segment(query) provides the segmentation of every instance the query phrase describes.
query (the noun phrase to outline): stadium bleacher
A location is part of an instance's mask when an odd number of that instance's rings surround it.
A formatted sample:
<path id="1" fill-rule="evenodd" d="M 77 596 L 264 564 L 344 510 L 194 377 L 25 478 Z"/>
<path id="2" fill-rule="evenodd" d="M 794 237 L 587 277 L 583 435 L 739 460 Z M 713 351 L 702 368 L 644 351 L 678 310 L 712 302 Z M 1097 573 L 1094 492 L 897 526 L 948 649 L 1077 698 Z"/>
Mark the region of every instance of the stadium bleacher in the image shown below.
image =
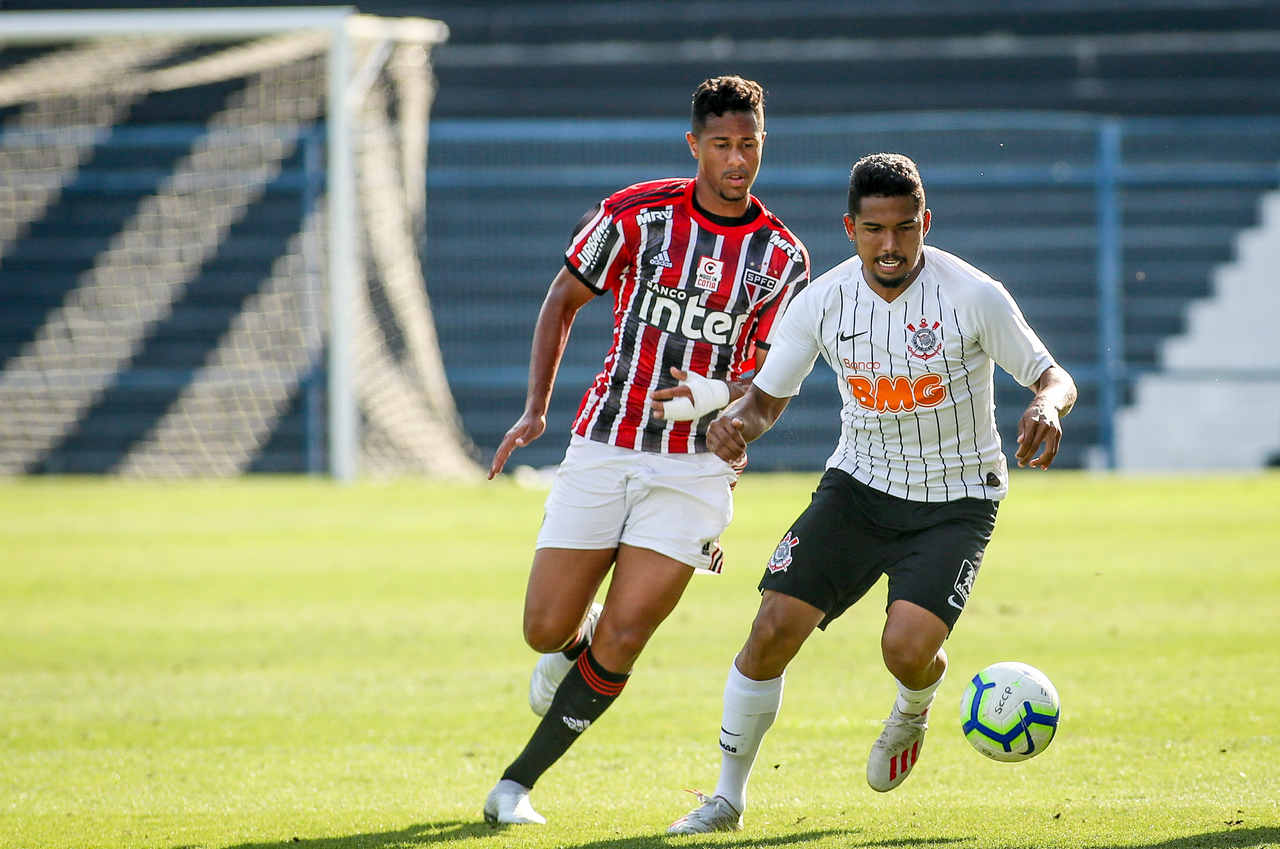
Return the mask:
<path id="1" fill-rule="evenodd" d="M 848 165 L 860 152 L 901 149 L 920 161 L 936 219 L 931 242 L 959 254 L 1005 282 L 1063 364 L 1087 378 L 1098 362 L 1096 202 L 1092 184 L 1076 178 L 1095 164 L 1096 133 L 990 125 L 956 130 L 940 119 L 924 130 L 897 119 L 907 113 L 994 111 L 1003 115 L 1054 112 L 1148 120 L 1280 114 L 1280 5 L 1264 2 L 1071 0 L 931 2 L 658 3 L 632 3 L 361 3 L 361 9 L 382 14 L 429 14 L 449 22 L 452 39 L 433 56 L 440 87 L 433 109 L 426 250 L 428 283 L 448 374 L 466 430 L 482 454 L 490 452 L 522 407 L 530 330 L 570 226 L 600 196 L 633 180 L 693 172 L 680 137 L 689 90 L 706 75 L 736 71 L 767 83 L 771 134 L 757 193 L 808 243 L 818 272 L 848 255 L 839 223 Z M 1187 300 L 1206 294 L 1211 268 L 1230 258 L 1234 235 L 1253 222 L 1260 188 L 1247 180 L 1195 178 L 1209 164 L 1264 170 L 1280 160 L 1280 137 L 1220 130 L 1147 132 L 1138 124 L 1125 137 L 1125 164 L 1170 170 L 1121 191 L 1125 356 L 1131 366 L 1153 366 L 1160 342 L 1181 328 Z M 262 283 L 301 219 L 301 154 L 294 154 L 261 198 L 257 198 L 115 380 L 29 472 L 107 472 L 144 436 L 211 349 L 238 307 Z M 166 168 L 188 151 L 178 134 L 170 145 L 110 140 L 94 148 L 75 181 L 0 259 L 0 370 L 92 265 Z M 756 468 L 818 468 L 836 435 L 830 375 L 819 373 L 751 460 Z M 597 304 L 584 311 L 571 342 L 553 402 L 549 435 L 516 457 L 538 467 L 559 461 L 566 424 L 608 344 L 608 310 Z M 309 380 L 251 466 L 263 472 L 308 470 L 307 407 L 319 398 Z M 1096 393 L 1087 380 L 1060 462 L 1080 466 L 1099 433 Z M 173 97 L 150 96 L 131 106 L 122 126 L 161 127 L 189 123 L 195 110 Z M 1006 443 L 1026 392 L 1004 380 L 998 398 Z M 814 119 L 849 115 L 856 133 L 824 131 Z M 982 179 L 1002 168 L 1050 178 Z M 20 51 L 5 51 L 0 67 L 21 61 Z"/>
<path id="2" fill-rule="evenodd" d="M 441 81 L 432 154 L 431 275 L 460 281 L 434 289 L 434 303 L 461 413 L 477 445 L 494 446 L 520 407 L 524 381 L 480 355 L 478 342 L 494 324 L 514 342 L 500 362 L 523 365 L 529 330 L 567 228 L 597 197 L 632 179 L 690 171 L 673 127 L 665 150 L 611 140 L 604 155 L 583 144 L 493 139 L 494 152 L 479 151 L 472 136 L 455 145 L 447 128 L 472 119 L 678 118 L 689 88 L 706 75 L 733 71 L 766 81 L 771 133 L 757 192 L 806 240 L 819 271 L 848 255 L 838 220 L 844 196 L 840 173 L 857 154 L 884 147 L 908 151 L 922 164 L 936 219 L 931 242 L 960 254 L 1007 283 L 1055 354 L 1081 378 L 1082 392 L 1059 463 L 1082 466 L 1100 434 L 1096 374 L 1099 355 L 1096 198 L 1090 185 L 950 186 L 933 176 L 957 170 L 1005 167 L 1088 170 L 1096 154 L 1094 136 L 1044 132 L 1017 139 L 996 128 L 983 135 L 874 132 L 874 115 L 931 110 L 1056 111 L 1147 120 L 1280 114 L 1280 90 L 1266 81 L 1280 75 L 1280 8 L 1265 3 L 1077 2 L 787 4 L 785 16 L 768 3 L 736 3 L 732 14 L 715 16 L 716 4 L 568 4 L 509 3 L 440 7 L 453 29 L 435 64 Z M 1234 236 L 1255 221 L 1259 186 L 1224 180 L 1197 181 L 1195 175 L 1214 166 L 1272 169 L 1280 154 L 1274 134 L 1136 128 L 1123 139 L 1126 166 L 1174 171 L 1120 191 L 1124 356 L 1131 369 L 1153 368 L 1161 341 L 1181 330 L 1187 300 L 1206 295 L 1212 268 L 1230 258 Z M 834 434 L 830 377 L 812 377 L 772 438 L 756 447 L 752 461 L 763 467 L 809 468 L 824 459 Z M 553 423 L 567 421 L 607 342 L 605 321 L 584 310 L 553 402 Z M 490 162 L 514 168 L 578 167 L 579 177 L 550 190 L 533 181 L 479 192 L 442 178 L 460 168 L 482 169 Z M 794 140 L 787 120 L 849 114 L 866 119 L 856 137 Z M 479 275 L 459 256 L 471 238 L 491 239 L 501 232 L 506 250 L 487 259 Z M 1026 393 L 1005 380 L 997 397 L 1006 445 Z M 778 171 L 801 165 L 827 169 L 830 184 L 793 186 Z M 561 447 L 544 442 L 522 451 L 533 465 L 557 462 Z M 477 305 L 475 292 L 493 289 L 499 298 Z M 538 221 L 522 220 L 520 210 L 536 204 Z M 479 229 L 468 221 L 474 214 L 487 218 Z M 602 168 L 589 188 L 589 166 Z M 604 171 L 601 155 L 619 167 Z"/>

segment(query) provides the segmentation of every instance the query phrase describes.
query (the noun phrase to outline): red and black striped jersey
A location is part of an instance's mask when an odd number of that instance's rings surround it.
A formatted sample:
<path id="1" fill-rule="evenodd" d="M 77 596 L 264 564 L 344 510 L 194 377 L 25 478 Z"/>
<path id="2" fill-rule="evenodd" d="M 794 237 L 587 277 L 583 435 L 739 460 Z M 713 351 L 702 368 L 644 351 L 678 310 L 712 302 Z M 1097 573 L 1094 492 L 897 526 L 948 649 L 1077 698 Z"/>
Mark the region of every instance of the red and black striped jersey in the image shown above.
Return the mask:
<path id="1" fill-rule="evenodd" d="M 753 367 L 756 348 L 767 349 L 777 320 L 791 298 L 809 283 L 810 265 L 806 247 L 752 195 L 747 214 L 735 220 L 712 215 L 694 204 L 694 179 L 682 178 L 643 182 L 618 191 L 592 208 L 577 226 L 566 249 L 565 265 L 596 294 L 614 293 L 613 341 L 601 370 L 583 397 L 572 430 L 591 440 L 654 453 L 689 453 L 706 451 L 705 434 L 714 414 L 693 422 L 668 422 L 651 416 L 650 391 L 675 385 L 670 366 L 715 379 L 734 380 Z"/>

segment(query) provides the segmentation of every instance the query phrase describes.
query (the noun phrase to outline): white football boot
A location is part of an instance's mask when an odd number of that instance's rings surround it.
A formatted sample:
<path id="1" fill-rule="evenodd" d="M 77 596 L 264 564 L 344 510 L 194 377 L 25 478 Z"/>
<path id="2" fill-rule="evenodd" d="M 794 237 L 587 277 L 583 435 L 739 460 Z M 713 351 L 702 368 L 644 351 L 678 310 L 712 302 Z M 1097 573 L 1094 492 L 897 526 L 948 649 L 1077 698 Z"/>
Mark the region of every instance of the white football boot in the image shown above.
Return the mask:
<path id="1" fill-rule="evenodd" d="M 918 760 L 927 726 L 927 710 L 919 715 L 911 715 L 900 712 L 895 704 L 888 719 L 884 720 L 884 729 L 871 748 L 867 766 L 867 781 L 874 790 L 884 792 L 892 790 L 904 781 Z"/>
<path id="2" fill-rule="evenodd" d="M 487 796 L 483 811 L 485 821 L 492 826 L 503 824 L 546 824 L 546 819 L 532 808 L 529 798 L 529 789 L 514 781 L 505 779 L 499 781 Z"/>
<path id="3" fill-rule="evenodd" d="M 564 680 L 575 661 L 569 660 L 560 650 L 541 655 L 535 666 L 531 676 L 529 687 L 529 704 L 532 711 L 539 716 L 545 715 L 561 682 Z M 588 643 L 592 638 L 602 610 L 601 603 L 593 603 L 586 617 L 584 630 Z"/>
<path id="4" fill-rule="evenodd" d="M 721 796 L 709 797 L 699 791 L 693 790 L 694 795 L 698 798 L 700 805 L 689 813 L 673 822 L 667 830 L 668 834 L 679 835 L 742 830 L 743 824 L 742 815 Z"/>

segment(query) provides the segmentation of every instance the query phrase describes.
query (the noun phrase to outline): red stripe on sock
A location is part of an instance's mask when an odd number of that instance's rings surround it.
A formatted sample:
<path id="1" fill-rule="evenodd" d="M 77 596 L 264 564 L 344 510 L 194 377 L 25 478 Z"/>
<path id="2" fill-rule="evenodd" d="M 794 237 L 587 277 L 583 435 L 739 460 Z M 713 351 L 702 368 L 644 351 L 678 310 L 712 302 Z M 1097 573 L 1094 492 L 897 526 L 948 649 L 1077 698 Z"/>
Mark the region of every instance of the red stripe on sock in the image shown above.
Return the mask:
<path id="1" fill-rule="evenodd" d="M 584 680 L 591 689 L 606 697 L 615 697 L 620 694 L 626 683 L 626 679 L 619 682 L 610 682 L 603 679 L 591 668 L 588 652 L 584 652 L 578 658 L 576 665 Z"/>

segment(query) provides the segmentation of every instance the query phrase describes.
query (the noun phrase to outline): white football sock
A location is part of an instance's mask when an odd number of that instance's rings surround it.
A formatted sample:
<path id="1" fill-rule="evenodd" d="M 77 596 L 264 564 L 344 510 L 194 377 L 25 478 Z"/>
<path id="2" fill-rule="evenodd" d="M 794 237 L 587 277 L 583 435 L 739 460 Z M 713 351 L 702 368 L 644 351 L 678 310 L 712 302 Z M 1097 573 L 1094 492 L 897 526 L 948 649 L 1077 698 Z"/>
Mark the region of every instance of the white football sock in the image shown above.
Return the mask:
<path id="1" fill-rule="evenodd" d="M 784 676 L 762 681 L 755 681 L 744 676 L 733 663 L 730 668 L 724 691 L 724 705 L 720 738 L 722 757 L 721 773 L 714 794 L 723 797 L 741 814 L 746 808 L 746 786 L 763 738 L 776 716 L 782 700 Z"/>
<path id="2" fill-rule="evenodd" d="M 911 690 L 895 679 L 898 686 L 898 694 L 895 704 L 898 710 L 902 713 L 910 715 L 918 715 L 926 711 L 932 703 L 935 692 L 945 678 L 945 669 L 943 673 L 933 684 L 919 690 Z"/>

